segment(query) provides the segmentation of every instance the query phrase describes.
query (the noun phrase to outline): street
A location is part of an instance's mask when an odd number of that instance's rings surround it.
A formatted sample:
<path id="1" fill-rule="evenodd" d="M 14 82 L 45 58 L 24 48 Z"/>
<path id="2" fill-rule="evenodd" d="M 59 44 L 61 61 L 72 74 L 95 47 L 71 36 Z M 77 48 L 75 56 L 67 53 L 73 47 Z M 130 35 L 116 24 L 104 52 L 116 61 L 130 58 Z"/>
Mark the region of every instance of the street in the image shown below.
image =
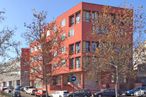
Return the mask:
<path id="1" fill-rule="evenodd" d="M 25 93 L 26 92 L 21 92 L 21 97 L 36 97 L 34 95 L 30 95 Z M 123 97 L 137 97 L 135 96 L 120 96 Z M 0 95 L 0 97 L 10 97 L 8 96 L 4 96 Z"/>
<path id="2" fill-rule="evenodd" d="M 21 96 L 24 97 L 35 97 L 35 96 L 24 93 L 26 92 L 21 92 Z"/>

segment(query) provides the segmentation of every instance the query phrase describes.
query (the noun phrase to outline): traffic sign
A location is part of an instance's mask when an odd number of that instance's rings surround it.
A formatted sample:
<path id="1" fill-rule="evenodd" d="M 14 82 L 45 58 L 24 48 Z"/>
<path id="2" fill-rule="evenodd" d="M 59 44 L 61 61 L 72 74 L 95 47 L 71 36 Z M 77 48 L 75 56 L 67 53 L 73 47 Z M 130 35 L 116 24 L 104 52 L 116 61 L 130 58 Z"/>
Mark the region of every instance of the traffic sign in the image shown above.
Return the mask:
<path id="1" fill-rule="evenodd" d="M 71 78 L 72 83 L 73 82 L 76 81 L 76 76 L 72 75 Z"/>

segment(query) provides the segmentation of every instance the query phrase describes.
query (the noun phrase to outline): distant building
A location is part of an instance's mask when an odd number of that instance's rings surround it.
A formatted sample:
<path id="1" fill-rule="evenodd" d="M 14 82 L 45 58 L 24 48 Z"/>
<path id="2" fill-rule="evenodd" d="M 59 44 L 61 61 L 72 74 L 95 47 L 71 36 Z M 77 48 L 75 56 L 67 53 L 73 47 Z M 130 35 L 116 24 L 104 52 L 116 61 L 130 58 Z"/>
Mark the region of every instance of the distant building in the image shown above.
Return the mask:
<path id="1" fill-rule="evenodd" d="M 7 65 L 5 65 L 1 66 L 1 68 L 6 66 L 7 68 L 6 67 L 5 72 L 0 74 L 0 85 L 1 89 L 3 87 L 14 87 L 14 89 L 17 85 L 21 85 L 20 80 L 20 64 L 19 60 L 14 60 L 9 62 L 8 61 Z"/>
<path id="2" fill-rule="evenodd" d="M 24 86 L 29 86 L 30 82 L 29 77 L 29 73 L 30 67 L 29 69 L 30 65 L 29 61 L 30 59 L 30 52 L 29 48 L 22 48 L 21 51 L 21 64 L 20 62 L 21 68 L 21 85 Z"/>
<path id="3" fill-rule="evenodd" d="M 4 74 L 0 74 L 0 85 L 1 89 L 3 87 L 14 87 L 14 89 L 17 85 L 21 85 L 20 80 L 20 73 L 6 73 Z"/>
<path id="4" fill-rule="evenodd" d="M 134 53 L 134 60 L 135 64 L 134 65 L 134 69 L 137 70 L 137 83 L 140 83 L 146 85 L 146 41 L 144 42 L 142 43 L 144 44 L 142 44 L 138 47 Z"/>
<path id="5" fill-rule="evenodd" d="M 133 59 L 134 69 L 137 70 L 138 69 L 138 65 L 146 63 L 146 41 L 145 41 L 136 48 L 134 50 L 133 58 L 134 60 Z"/>

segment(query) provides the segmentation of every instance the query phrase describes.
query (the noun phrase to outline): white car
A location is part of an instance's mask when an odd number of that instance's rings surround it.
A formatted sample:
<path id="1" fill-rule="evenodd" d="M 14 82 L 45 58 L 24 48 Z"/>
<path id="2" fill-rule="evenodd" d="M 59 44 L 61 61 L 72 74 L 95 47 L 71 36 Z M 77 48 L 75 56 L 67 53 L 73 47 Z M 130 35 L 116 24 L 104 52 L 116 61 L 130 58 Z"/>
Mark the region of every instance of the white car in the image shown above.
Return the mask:
<path id="1" fill-rule="evenodd" d="M 27 90 L 28 89 L 32 86 L 25 86 L 24 88 L 23 86 L 23 91 L 26 92 Z"/>
<path id="2" fill-rule="evenodd" d="M 134 95 L 135 96 L 139 96 L 137 97 L 144 96 L 146 95 L 146 93 L 145 95 L 146 91 L 146 90 L 139 90 L 135 92 Z"/>
<path id="3" fill-rule="evenodd" d="M 51 97 L 67 97 L 67 96 L 69 92 L 67 90 L 64 90 L 60 91 L 56 91 L 50 94 Z"/>
<path id="4" fill-rule="evenodd" d="M 28 94 L 34 95 L 35 94 L 35 90 L 36 91 L 38 90 L 35 88 L 28 88 L 26 91 L 27 95 Z"/>

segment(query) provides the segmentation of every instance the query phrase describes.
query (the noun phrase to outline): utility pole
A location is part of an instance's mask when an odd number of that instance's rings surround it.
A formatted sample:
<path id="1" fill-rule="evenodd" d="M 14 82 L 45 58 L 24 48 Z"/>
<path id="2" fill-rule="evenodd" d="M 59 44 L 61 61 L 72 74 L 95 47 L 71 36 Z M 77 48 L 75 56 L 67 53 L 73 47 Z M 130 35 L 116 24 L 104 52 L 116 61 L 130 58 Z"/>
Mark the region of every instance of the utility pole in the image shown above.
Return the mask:
<path id="1" fill-rule="evenodd" d="M 73 97 L 74 97 L 74 82 L 72 82 L 73 84 Z"/>

